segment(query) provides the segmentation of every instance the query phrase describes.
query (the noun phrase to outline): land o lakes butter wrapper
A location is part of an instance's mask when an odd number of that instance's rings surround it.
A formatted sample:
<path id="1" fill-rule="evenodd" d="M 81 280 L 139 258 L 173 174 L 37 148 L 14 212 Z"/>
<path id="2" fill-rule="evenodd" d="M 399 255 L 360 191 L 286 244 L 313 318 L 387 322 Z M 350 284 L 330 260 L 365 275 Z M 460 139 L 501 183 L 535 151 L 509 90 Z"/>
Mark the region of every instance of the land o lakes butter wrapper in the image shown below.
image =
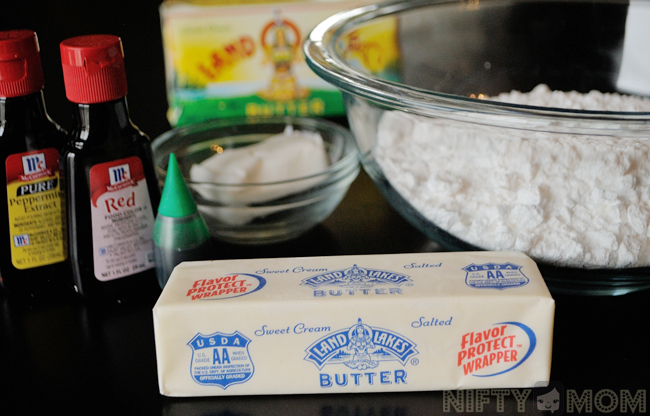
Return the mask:
<path id="1" fill-rule="evenodd" d="M 518 252 L 473 252 L 469 253 L 435 253 L 185 262 L 176 267 L 153 310 L 160 394 L 170 396 L 198 396 L 339 393 L 533 387 L 549 380 L 554 312 L 554 302 L 533 260 Z"/>

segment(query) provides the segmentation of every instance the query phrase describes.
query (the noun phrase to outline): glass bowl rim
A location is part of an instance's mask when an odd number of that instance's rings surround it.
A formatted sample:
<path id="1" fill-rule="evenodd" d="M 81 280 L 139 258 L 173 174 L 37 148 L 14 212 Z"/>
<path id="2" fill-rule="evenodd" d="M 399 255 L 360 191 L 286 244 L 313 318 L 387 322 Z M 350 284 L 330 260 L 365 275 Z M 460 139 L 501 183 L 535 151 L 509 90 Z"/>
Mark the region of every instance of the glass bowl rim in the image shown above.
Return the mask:
<path id="1" fill-rule="evenodd" d="M 517 104 L 492 101 L 433 91 L 410 86 L 397 82 L 385 80 L 360 70 L 347 63 L 337 51 L 335 46 L 340 37 L 352 28 L 371 21 L 428 6 L 461 5 L 466 3 L 462 0 L 394 0 L 359 7 L 334 14 L 317 25 L 309 34 L 302 45 L 308 66 L 319 76 L 343 91 L 389 108 L 415 114 L 488 124 L 501 123 L 526 129 L 540 128 L 549 131 L 560 130 L 575 133 L 606 134 L 620 133 L 621 129 L 628 129 L 632 136 L 646 137 L 650 131 L 650 112 L 601 111 L 568 109 Z M 482 0 L 478 7 L 525 2 L 529 0 Z M 534 2 L 550 2 L 553 0 L 535 0 Z M 608 0 L 595 0 L 604 3 Z M 497 119 L 490 121 L 491 116 Z M 561 126 L 548 125 L 554 123 Z"/>

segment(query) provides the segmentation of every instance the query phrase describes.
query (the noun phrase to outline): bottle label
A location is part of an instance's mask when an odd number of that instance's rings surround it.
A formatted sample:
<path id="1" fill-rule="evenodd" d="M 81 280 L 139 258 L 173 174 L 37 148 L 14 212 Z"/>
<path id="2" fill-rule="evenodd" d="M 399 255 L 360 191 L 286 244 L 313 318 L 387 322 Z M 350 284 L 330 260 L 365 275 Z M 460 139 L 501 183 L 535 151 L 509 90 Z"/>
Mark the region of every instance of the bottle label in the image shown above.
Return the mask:
<path id="1" fill-rule="evenodd" d="M 95 277 L 101 281 L 107 281 L 128 276 L 155 267 L 153 248 L 153 237 L 154 215 L 143 167 L 141 160 L 136 156 L 95 165 L 90 170 L 90 180 L 94 267 Z"/>
<path id="2" fill-rule="evenodd" d="M 67 253 L 63 229 L 63 212 L 60 188 L 59 155 L 55 148 L 46 149 L 10 155 L 5 162 L 7 182 L 7 197 L 12 264 L 18 269 L 27 269 L 61 262 L 66 259 Z"/>

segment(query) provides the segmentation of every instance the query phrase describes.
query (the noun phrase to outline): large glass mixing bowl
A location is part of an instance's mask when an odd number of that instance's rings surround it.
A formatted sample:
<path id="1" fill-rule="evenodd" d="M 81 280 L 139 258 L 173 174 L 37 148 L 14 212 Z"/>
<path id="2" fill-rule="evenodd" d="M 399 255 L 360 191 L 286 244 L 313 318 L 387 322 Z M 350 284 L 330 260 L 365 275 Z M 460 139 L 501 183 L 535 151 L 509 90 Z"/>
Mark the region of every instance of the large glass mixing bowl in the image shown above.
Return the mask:
<path id="1" fill-rule="evenodd" d="M 450 1 L 442 0 L 411 0 L 376 4 L 338 13 L 318 25 L 305 42 L 304 50 L 308 64 L 319 76 L 342 90 L 349 122 L 359 148 L 362 164 L 391 205 L 424 234 L 451 250 L 514 250 L 526 252 L 537 261 L 552 291 L 612 296 L 650 287 L 650 106 L 639 97 L 650 95 L 650 31 L 646 22 L 650 15 L 650 2 L 600 1 L 491 0 Z M 543 83 L 551 90 L 587 94 L 594 91 L 632 95 L 642 106 L 617 106 L 617 95 L 596 95 L 610 107 L 579 109 L 525 102 L 516 104 L 485 99 L 514 90 L 528 92 Z"/>

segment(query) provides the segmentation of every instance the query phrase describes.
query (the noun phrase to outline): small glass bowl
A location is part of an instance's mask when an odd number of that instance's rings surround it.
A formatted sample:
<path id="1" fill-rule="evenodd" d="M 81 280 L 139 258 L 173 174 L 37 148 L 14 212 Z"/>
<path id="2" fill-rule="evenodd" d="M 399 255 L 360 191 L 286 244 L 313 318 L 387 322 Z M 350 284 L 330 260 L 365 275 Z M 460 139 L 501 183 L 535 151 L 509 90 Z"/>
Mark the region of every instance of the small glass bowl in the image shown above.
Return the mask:
<path id="1" fill-rule="evenodd" d="M 342 200 L 359 171 L 356 147 L 349 131 L 340 125 L 322 119 L 285 117 L 281 118 L 249 119 L 218 119 L 170 130 L 154 140 L 152 146 L 156 170 L 161 186 L 164 182 L 170 152 L 174 153 L 188 185 L 213 237 L 227 242 L 239 244 L 268 244 L 287 240 L 297 237 L 326 219 Z M 273 135 L 282 133 L 287 126 L 292 126 L 293 130 L 320 133 L 328 156 L 329 166 L 321 172 L 304 177 L 282 181 L 238 184 L 193 182 L 190 178 L 190 168 L 224 149 L 237 148 L 258 143 Z M 275 199 L 271 195 L 279 195 Z"/>

